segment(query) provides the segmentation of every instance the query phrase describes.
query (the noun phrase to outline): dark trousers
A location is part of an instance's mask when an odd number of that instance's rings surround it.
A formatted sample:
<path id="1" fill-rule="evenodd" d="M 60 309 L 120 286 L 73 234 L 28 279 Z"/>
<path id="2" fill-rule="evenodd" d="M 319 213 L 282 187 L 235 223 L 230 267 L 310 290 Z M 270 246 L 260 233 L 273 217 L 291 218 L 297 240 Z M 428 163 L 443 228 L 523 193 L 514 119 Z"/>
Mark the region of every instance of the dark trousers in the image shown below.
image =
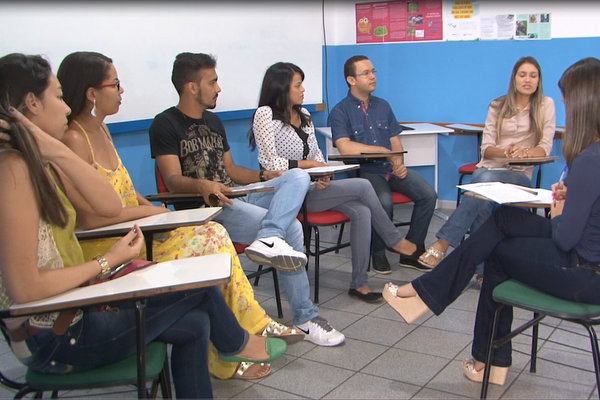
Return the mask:
<path id="1" fill-rule="evenodd" d="M 600 276 L 592 269 L 575 266 L 570 253 L 566 253 L 559 249 L 553 241 L 551 221 L 515 207 L 502 206 L 482 226 L 441 262 L 435 269 L 411 282 L 421 298 L 437 316 L 461 294 L 472 278 L 477 264 L 484 261 L 484 280 L 479 299 L 474 330 L 474 339 L 472 347 L 472 356 L 479 361 L 484 361 L 489 338 L 491 321 L 497 304 L 492 299 L 493 288 L 503 281 L 512 278 L 561 298 L 590 303 L 600 304 Z M 511 345 L 508 343 L 496 350 L 492 362 L 495 366 L 511 366 Z M 497 335 L 507 334 L 510 330 L 512 322 L 512 307 L 505 307 L 501 313 Z"/>

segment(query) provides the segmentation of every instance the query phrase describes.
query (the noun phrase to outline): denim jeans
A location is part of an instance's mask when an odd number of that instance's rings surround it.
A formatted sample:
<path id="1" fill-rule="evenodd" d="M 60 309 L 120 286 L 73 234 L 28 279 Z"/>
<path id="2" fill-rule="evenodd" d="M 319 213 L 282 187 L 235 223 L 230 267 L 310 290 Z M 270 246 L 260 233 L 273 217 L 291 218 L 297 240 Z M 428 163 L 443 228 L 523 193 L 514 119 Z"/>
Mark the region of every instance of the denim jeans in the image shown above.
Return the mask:
<path id="1" fill-rule="evenodd" d="M 393 205 L 391 199 L 391 191 L 399 192 L 409 197 L 414 203 L 411 219 L 411 223 L 406 238 L 408 240 L 419 248 L 424 248 L 424 244 L 430 222 L 434 212 L 437 198 L 434 188 L 416 172 L 409 169 L 406 177 L 402 179 L 391 173 L 388 180 L 385 175 L 361 172 L 361 177 L 370 181 L 384 209 L 391 220 L 393 211 Z M 385 250 L 385 241 L 374 231 L 372 237 L 372 246 L 373 254 L 384 254 Z"/>
<path id="2" fill-rule="evenodd" d="M 443 260 L 430 272 L 412 281 L 412 285 L 431 311 L 438 315 L 460 295 L 469 282 L 478 263 L 485 262 L 483 285 L 480 294 L 475 323 L 472 356 L 479 361 L 484 361 L 490 333 L 491 322 L 496 305 L 492 298 L 493 288 L 505 280 L 513 278 L 558 297 L 600 305 L 600 277 L 591 269 L 574 266 L 571 254 L 564 252 L 557 247 L 552 239 L 552 229 L 550 220 L 532 214 L 525 210 L 516 207 L 502 206 L 475 232 Z M 498 366 L 511 366 L 511 346 L 509 342 L 495 350 L 492 364 Z M 498 331 L 498 335 L 505 335 L 510 331 L 512 320 L 512 307 L 505 307 L 500 316 Z"/>
<path id="3" fill-rule="evenodd" d="M 490 217 L 495 209 L 499 206 L 497 203 L 472 196 L 463 196 L 458 206 L 449 218 L 436 234 L 436 238 L 446 240 L 452 247 L 456 248 L 461 242 L 465 234 L 469 231 L 474 232 Z M 491 182 L 495 181 L 526 186 L 531 186 L 531 180 L 524 174 L 518 171 L 477 168 L 473 173 L 471 179 L 471 183 L 484 182 Z"/>
<path id="4" fill-rule="evenodd" d="M 310 178 L 307 172 L 298 168 L 294 168 L 285 172 L 280 176 L 266 182 L 274 187 L 273 191 L 253 193 L 238 199 L 233 199 L 233 205 L 224 205 L 223 210 L 214 220 L 222 224 L 227 230 L 232 241 L 248 244 L 252 243 L 255 239 L 264 237 L 277 236 L 282 238 L 297 251 L 304 251 L 303 233 L 302 226 L 297 217 L 310 185 Z M 310 299 L 310 290 L 308 278 L 305 269 L 292 272 L 280 270 L 278 275 L 293 312 L 293 324 L 301 324 L 318 315 L 318 310 Z"/>
<path id="5" fill-rule="evenodd" d="M 146 342 L 161 341 L 172 344 L 170 362 L 177 398 L 212 398 L 212 391 L 207 362 L 208 342 L 209 338 L 217 349 L 225 354 L 235 354 L 242 350 L 248 339 L 248 333 L 242 329 L 229 309 L 217 287 L 209 287 L 193 291 L 167 294 L 149 298 L 146 311 Z M 66 333 L 60 336 L 54 335 L 50 329 L 45 329 L 26 339 L 27 346 L 33 355 L 27 363 L 30 368 L 44 372 L 82 371 L 115 362 L 136 352 L 136 327 L 134 310 L 130 302 L 128 306 L 108 311 L 100 311 L 96 308 L 86 309 L 83 318 L 68 329 Z"/>
<path id="6" fill-rule="evenodd" d="M 320 211 L 332 209 L 342 212 L 348 216 L 351 222 L 350 227 L 350 233 L 352 269 L 350 288 L 355 288 L 367 285 L 368 277 L 367 272 L 371 243 L 371 226 L 384 239 L 387 246 L 391 247 L 400 241 L 403 237 L 394 225 L 381 205 L 372 186 L 367 180 L 358 178 L 350 178 L 331 181 L 328 187 L 320 190 L 314 189 L 307 194 L 307 208 L 309 212 Z"/>

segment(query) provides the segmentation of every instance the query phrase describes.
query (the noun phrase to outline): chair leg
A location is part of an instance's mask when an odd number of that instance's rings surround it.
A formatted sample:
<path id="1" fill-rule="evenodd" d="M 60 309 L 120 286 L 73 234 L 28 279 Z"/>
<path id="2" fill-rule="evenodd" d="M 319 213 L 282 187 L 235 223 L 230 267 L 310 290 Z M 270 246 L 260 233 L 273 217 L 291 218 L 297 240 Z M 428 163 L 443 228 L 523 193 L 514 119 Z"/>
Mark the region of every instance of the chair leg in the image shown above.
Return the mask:
<path id="1" fill-rule="evenodd" d="M 539 334 L 539 323 L 533 325 L 532 332 L 531 354 L 530 367 L 530 373 L 536 373 L 537 357 L 538 338 Z M 534 313 L 534 319 L 539 318 L 539 313 Z"/>
<path id="2" fill-rule="evenodd" d="M 263 265 L 258 265 L 257 272 L 254 281 L 254 286 L 258 286 L 259 281 L 259 277 L 263 274 L 261 274 L 263 267 Z"/>
<path id="3" fill-rule="evenodd" d="M 274 268 L 272 268 L 272 274 L 273 278 L 275 295 L 277 308 L 278 316 L 278 318 L 283 318 L 282 306 L 281 303 L 281 298 L 278 280 L 277 270 Z"/>
<path id="4" fill-rule="evenodd" d="M 170 371 L 169 359 L 167 355 L 164 362 L 163 368 L 160 373 L 159 378 L 160 385 L 162 397 L 166 399 L 173 399 Z"/>
<path id="5" fill-rule="evenodd" d="M 585 323 L 583 324 L 588 332 L 590 338 L 592 351 L 593 360 L 595 372 L 597 389 L 598 391 L 598 396 L 600 399 L 600 357 L 596 333 L 593 327 Z"/>
<path id="6" fill-rule="evenodd" d="M 315 285 L 314 292 L 314 303 L 319 304 L 319 274 L 320 252 L 320 238 L 318 226 L 314 226 L 315 248 L 314 256 L 315 258 L 315 280 L 314 287 Z"/>
<path id="7" fill-rule="evenodd" d="M 497 326 L 501 310 L 502 310 L 503 306 L 502 304 L 498 304 L 494 313 L 492 324 L 489 336 L 487 352 L 486 356 L 484 373 L 481 390 L 480 399 L 486 399 L 491 369 L 491 362 L 494 351 L 494 343 L 495 335 L 497 330 Z"/>
<path id="8" fill-rule="evenodd" d="M 338 237 L 337 244 L 337 248 L 335 249 L 335 253 L 338 254 L 339 254 L 339 250 L 341 245 L 342 238 L 345 225 L 344 221 L 343 223 L 340 224 L 340 231 Z"/>

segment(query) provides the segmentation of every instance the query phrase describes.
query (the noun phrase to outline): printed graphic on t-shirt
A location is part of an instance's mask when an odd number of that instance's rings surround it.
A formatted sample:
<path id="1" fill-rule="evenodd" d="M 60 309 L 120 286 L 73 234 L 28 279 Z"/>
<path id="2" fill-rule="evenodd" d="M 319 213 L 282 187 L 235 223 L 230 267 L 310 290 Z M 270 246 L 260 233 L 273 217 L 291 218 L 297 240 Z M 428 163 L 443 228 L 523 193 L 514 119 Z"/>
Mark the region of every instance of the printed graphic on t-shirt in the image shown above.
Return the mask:
<path id="1" fill-rule="evenodd" d="M 222 136 L 216 132 L 211 131 L 207 125 L 203 124 L 192 123 L 187 129 L 187 138 L 180 141 L 180 157 L 183 175 L 189 177 L 205 179 L 222 183 L 228 186 L 232 186 L 233 182 L 225 170 L 223 162 L 224 149 Z"/>

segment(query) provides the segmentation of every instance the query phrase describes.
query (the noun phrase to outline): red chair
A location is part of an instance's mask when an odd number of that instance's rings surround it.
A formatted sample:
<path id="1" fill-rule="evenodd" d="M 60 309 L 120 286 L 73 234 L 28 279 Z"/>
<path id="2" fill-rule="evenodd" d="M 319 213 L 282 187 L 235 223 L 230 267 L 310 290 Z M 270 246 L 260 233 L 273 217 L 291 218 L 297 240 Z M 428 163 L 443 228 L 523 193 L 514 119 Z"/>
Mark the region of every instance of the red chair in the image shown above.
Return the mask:
<path id="1" fill-rule="evenodd" d="M 343 227 L 346 222 L 349 222 L 349 219 L 344 213 L 333 210 L 328 210 L 317 212 L 307 212 L 305 204 L 298 215 L 298 217 L 303 226 L 306 252 L 307 258 L 314 255 L 315 259 L 314 303 L 319 303 L 319 277 L 320 255 L 333 251 L 337 252 L 339 249 L 350 246 L 350 242 L 341 243 L 341 239 L 343 232 Z M 335 225 L 340 225 L 340 231 L 336 244 L 325 248 L 321 248 L 319 228 L 325 226 L 332 226 Z M 314 252 L 310 247 L 311 238 L 311 234 L 314 230 Z"/>
<path id="2" fill-rule="evenodd" d="M 278 318 L 283 318 L 280 290 L 279 288 L 277 272 L 275 268 L 271 266 L 263 269 L 263 265 L 258 265 L 257 270 L 252 272 L 244 271 L 249 281 L 254 277 L 254 286 L 258 286 L 259 278 L 262 275 L 268 273 L 272 273 L 278 316 Z M 159 193 L 166 193 L 168 190 L 156 163 L 155 166 L 155 176 L 157 191 Z M 171 204 L 177 202 L 182 202 L 197 201 L 199 206 L 203 205 L 203 202 L 196 197 L 192 198 L 188 198 L 182 197 L 183 198 L 171 199 L 163 202 Z M 237 254 L 242 254 L 244 250 L 250 244 L 245 244 L 237 242 L 233 242 L 233 244 Z"/>
<path id="3" fill-rule="evenodd" d="M 402 204 L 412 203 L 412 199 L 411 199 L 407 196 L 399 192 L 391 192 L 392 203 L 393 205 Z M 411 221 L 410 220 L 408 221 L 394 222 L 395 226 L 406 226 L 410 225 Z"/>
<path id="4" fill-rule="evenodd" d="M 459 176 L 458 185 L 462 185 L 464 177 L 468 175 L 472 175 L 475 170 L 478 163 L 479 162 L 473 162 L 461 165 L 458 169 Z M 456 206 L 458 207 L 460 200 L 460 198 L 463 192 L 460 188 L 457 188 L 457 195 Z"/>

